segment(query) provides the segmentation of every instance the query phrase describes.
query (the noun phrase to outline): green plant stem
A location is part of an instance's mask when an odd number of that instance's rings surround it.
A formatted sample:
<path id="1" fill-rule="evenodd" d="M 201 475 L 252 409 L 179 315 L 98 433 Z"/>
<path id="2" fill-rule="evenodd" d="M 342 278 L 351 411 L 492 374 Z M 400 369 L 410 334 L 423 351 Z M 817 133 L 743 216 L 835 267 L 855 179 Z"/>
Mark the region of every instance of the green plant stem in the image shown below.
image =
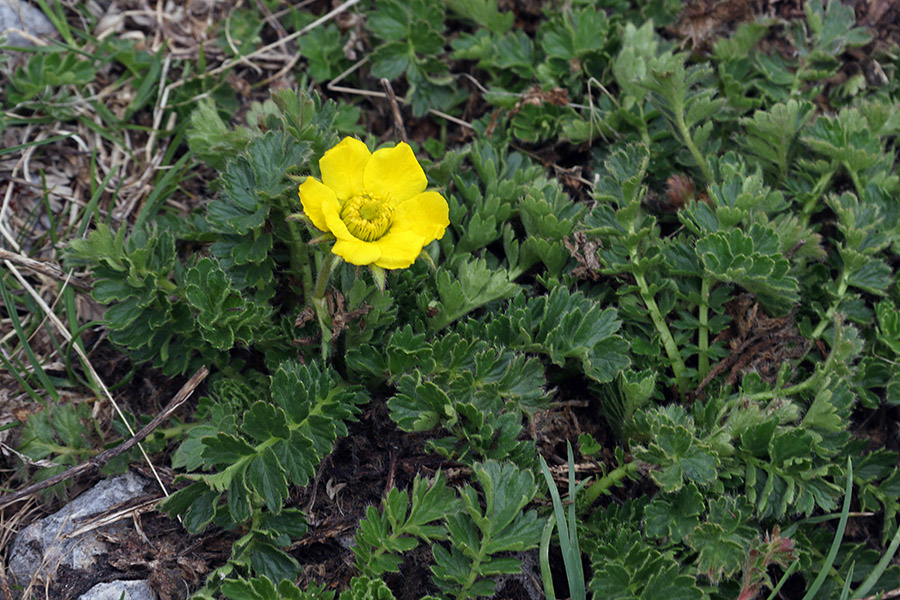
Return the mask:
<path id="1" fill-rule="evenodd" d="M 810 388 L 818 377 L 815 373 L 807 379 L 795 385 L 785 388 L 766 391 L 748 395 L 745 398 L 750 401 L 768 400 L 780 396 L 791 396 L 806 390 Z"/>
<path id="2" fill-rule="evenodd" d="M 713 182 L 712 173 L 705 158 L 699 150 L 694 142 L 686 125 L 684 119 L 683 107 L 677 106 L 675 112 L 676 122 L 679 132 L 683 139 L 685 144 L 704 176 L 707 183 Z"/>
<path id="3" fill-rule="evenodd" d="M 818 205 L 818 202 L 828 185 L 835 172 L 832 170 L 822 175 L 814 188 L 814 195 L 807 199 L 804 203 L 801 216 L 801 222 L 804 227 L 808 226 L 811 217 Z"/>
<path id="4" fill-rule="evenodd" d="M 327 358 L 332 337 L 330 318 L 328 312 L 325 296 L 327 285 L 334 267 L 338 260 L 338 256 L 330 252 L 323 261 L 316 281 L 315 290 L 312 298 L 312 302 L 320 327 L 322 335 L 322 355 L 323 359 Z"/>
<path id="5" fill-rule="evenodd" d="M 642 273 L 635 273 L 634 276 L 640 291 L 641 297 L 645 304 L 656 329 L 660 336 L 673 369 L 678 387 L 682 393 L 686 391 L 686 366 L 669 328 L 658 307 L 646 281 Z M 636 257 L 636 252 L 632 250 L 632 263 Z"/>
<path id="6" fill-rule="evenodd" d="M 486 534 L 482 539 L 481 546 L 477 555 L 473 559 L 469 574 L 463 587 L 456 595 L 457 600 L 466 600 L 470 598 L 469 591 L 474 584 L 480 574 L 480 566 L 486 556 L 485 549 L 490 542 L 490 534 Z"/>
<path id="7" fill-rule="evenodd" d="M 639 106 L 640 119 L 641 119 L 640 131 L 642 142 L 646 145 L 648 149 L 651 147 L 651 140 L 644 111 L 643 102 L 639 102 L 638 106 Z"/>
<path id="8" fill-rule="evenodd" d="M 637 463 L 631 462 L 621 466 L 610 472 L 590 486 L 586 488 L 584 494 L 585 496 L 586 506 L 591 506 L 600 495 L 617 485 L 624 479 L 637 473 L 638 469 Z"/>
<path id="9" fill-rule="evenodd" d="M 845 163 L 844 166 L 848 172 L 854 185 L 858 199 L 861 203 L 863 201 L 864 193 L 864 189 L 858 174 L 855 170 L 850 169 Z"/>
<path id="10" fill-rule="evenodd" d="M 811 339 L 816 340 L 820 338 L 824 332 L 826 327 L 833 319 L 835 313 L 848 289 L 849 281 L 849 273 L 845 267 L 841 273 L 840 279 L 838 284 L 837 297 L 831 305 L 825 315 L 812 333 Z"/>
<path id="11" fill-rule="evenodd" d="M 167 293 L 171 294 L 175 294 L 178 289 L 176 285 L 173 282 L 166 278 L 160 277 L 157 281 L 158 286 Z"/>
<path id="12" fill-rule="evenodd" d="M 709 371 L 709 358 L 708 354 L 709 342 L 709 301 L 711 282 L 709 278 L 703 277 L 701 285 L 699 312 L 698 316 L 700 324 L 698 335 L 699 356 L 698 357 L 698 376 L 701 381 L 705 378 Z"/>

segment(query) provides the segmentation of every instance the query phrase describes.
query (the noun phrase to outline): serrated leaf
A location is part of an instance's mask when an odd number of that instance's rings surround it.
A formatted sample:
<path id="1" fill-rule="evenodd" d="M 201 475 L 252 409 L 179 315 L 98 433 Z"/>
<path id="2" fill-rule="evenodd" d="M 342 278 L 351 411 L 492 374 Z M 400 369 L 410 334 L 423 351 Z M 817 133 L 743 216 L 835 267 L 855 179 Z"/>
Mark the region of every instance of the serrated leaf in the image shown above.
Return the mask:
<path id="1" fill-rule="evenodd" d="M 418 384 L 410 378 L 404 378 L 398 384 L 401 390 L 405 390 L 391 398 L 388 402 L 388 406 L 391 410 L 391 417 L 401 429 L 408 431 L 426 431 L 432 429 L 443 420 L 446 426 L 453 426 L 456 421 L 456 409 L 447 394 L 433 383 L 429 381 Z"/>
<path id="2" fill-rule="evenodd" d="M 790 275 L 790 263 L 774 250 L 779 248 L 776 234 L 769 229 L 754 224 L 747 234 L 737 229 L 733 229 L 727 232 L 710 234 L 697 241 L 697 253 L 701 260 L 708 275 L 720 281 L 738 284 L 750 291 L 761 295 L 782 312 L 797 301 L 799 288 L 797 280 Z"/>
<path id="3" fill-rule="evenodd" d="M 433 331 L 439 330 L 468 313 L 490 302 L 510 297 L 519 289 L 518 285 L 510 281 L 508 272 L 504 269 L 490 270 L 484 258 L 471 261 L 461 261 L 456 269 L 455 275 L 440 267 L 436 278 L 437 290 L 441 300 L 442 309 L 428 324 Z"/>
<path id="4" fill-rule="evenodd" d="M 236 462 L 243 457 L 254 455 L 255 449 L 243 440 L 233 435 L 224 433 L 218 433 L 217 435 L 203 438 L 200 440 L 202 444 L 202 454 L 204 461 L 208 464 L 221 464 L 228 465 Z"/>
<path id="5" fill-rule="evenodd" d="M 215 515 L 216 505 L 222 493 L 207 488 L 194 498 L 190 504 L 190 508 L 185 512 L 183 521 L 185 527 L 190 533 L 195 533 L 199 532 L 207 526 L 212 520 Z M 169 505 L 174 507 L 178 507 L 178 503 Z M 187 495 L 182 499 L 187 499 Z"/>
<path id="6" fill-rule="evenodd" d="M 264 575 L 275 581 L 294 580 L 300 570 L 300 565 L 293 557 L 270 543 L 257 541 L 252 547 L 250 554 L 250 563 L 255 573 Z"/>
<path id="7" fill-rule="evenodd" d="M 685 480 L 692 481 L 702 485 L 709 484 L 717 478 L 717 468 L 719 461 L 716 455 L 699 444 L 693 437 L 687 428 L 683 426 L 662 425 L 654 429 L 654 439 L 646 449 L 637 449 L 636 454 L 640 459 L 659 465 L 661 469 L 650 474 L 663 490 L 669 492 L 676 492 L 683 486 Z"/>
<path id="8" fill-rule="evenodd" d="M 656 537 L 671 537 L 675 540 L 683 540 L 699 523 L 699 517 L 704 511 L 703 497 L 696 485 L 691 483 L 685 486 L 674 495 L 658 495 L 651 503 L 646 506 L 644 514 L 647 534 Z"/>
<path id="9" fill-rule="evenodd" d="M 281 511 L 283 501 L 288 496 L 288 485 L 283 469 L 271 448 L 266 448 L 251 461 L 247 469 L 247 483 L 249 488 L 262 497 L 270 511 L 276 514 Z"/>
<path id="10" fill-rule="evenodd" d="M 264 401 L 260 401 L 253 404 L 244 416 L 242 431 L 260 443 L 267 442 L 272 438 L 289 439 L 290 433 L 286 416 L 283 410 Z"/>

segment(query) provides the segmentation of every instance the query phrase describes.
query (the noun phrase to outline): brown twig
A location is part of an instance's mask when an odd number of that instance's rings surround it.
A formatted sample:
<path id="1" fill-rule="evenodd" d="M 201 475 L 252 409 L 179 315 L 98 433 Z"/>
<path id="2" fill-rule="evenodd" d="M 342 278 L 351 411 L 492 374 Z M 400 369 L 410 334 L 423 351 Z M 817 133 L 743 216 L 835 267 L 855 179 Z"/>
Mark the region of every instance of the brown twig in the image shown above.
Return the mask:
<path id="1" fill-rule="evenodd" d="M 109 461 L 129 450 L 145 438 L 176 411 L 192 394 L 209 373 L 208 369 L 204 366 L 199 369 L 182 387 L 165 408 L 131 438 L 119 445 L 103 452 L 78 465 L 45 480 L 26 487 L 16 492 L 0 497 L 0 509 L 65 480 L 86 473 L 98 470 Z"/>
<path id="2" fill-rule="evenodd" d="M 395 127 L 402 141 L 408 142 L 408 140 L 405 128 L 394 91 L 389 80 L 385 78 L 381 78 L 380 82 L 386 93 L 392 112 Z"/>
<path id="3" fill-rule="evenodd" d="M 390 491 L 394 486 L 394 482 L 398 456 L 398 450 L 396 446 L 392 446 L 390 450 L 390 463 L 388 475 L 384 492 L 383 497 L 387 498 Z"/>

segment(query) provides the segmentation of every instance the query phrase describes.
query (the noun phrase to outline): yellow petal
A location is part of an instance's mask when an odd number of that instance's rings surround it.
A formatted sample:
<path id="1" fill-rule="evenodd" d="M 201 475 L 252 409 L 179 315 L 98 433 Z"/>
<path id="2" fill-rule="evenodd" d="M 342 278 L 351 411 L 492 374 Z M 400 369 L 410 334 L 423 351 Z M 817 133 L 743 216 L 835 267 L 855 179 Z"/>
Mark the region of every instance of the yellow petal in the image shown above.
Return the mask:
<path id="1" fill-rule="evenodd" d="M 333 253 L 339 256 L 349 263 L 362 266 L 371 264 L 377 261 L 381 256 L 381 249 L 373 242 L 367 242 L 353 238 L 352 240 L 340 239 L 335 243 L 332 249 Z"/>
<path id="2" fill-rule="evenodd" d="M 423 245 L 442 238 L 446 228 L 449 224 L 449 208 L 446 200 L 438 192 L 428 191 L 416 195 L 397 206 L 395 210 L 391 229 L 414 232 L 423 238 Z"/>
<path id="3" fill-rule="evenodd" d="M 340 217 L 341 205 L 335 196 L 332 202 L 322 203 L 322 214 L 327 226 L 327 231 L 329 231 L 339 240 L 344 240 L 351 241 L 358 240 L 348 229 L 346 225 Z"/>
<path id="4" fill-rule="evenodd" d="M 423 245 L 423 237 L 412 231 L 392 230 L 373 243 L 380 249 L 380 257 L 373 263 L 377 266 L 387 269 L 395 269 L 406 268 L 412 265 L 421 252 Z"/>
<path id="5" fill-rule="evenodd" d="M 366 165 L 372 156 L 365 144 L 359 140 L 351 137 L 346 137 L 337 145 L 325 152 L 319 163 L 323 183 L 334 190 L 339 200 L 343 202 L 355 195 L 364 194 L 363 176 Z"/>
<path id="6" fill-rule="evenodd" d="M 333 190 L 312 177 L 307 177 L 305 181 L 299 185 L 298 192 L 301 203 L 303 207 L 303 211 L 312 222 L 314 226 L 323 231 L 330 231 L 323 213 L 323 205 L 332 203 L 337 204 L 338 202 Z"/>
<path id="7" fill-rule="evenodd" d="M 424 191 L 427 185 L 427 179 L 412 150 L 408 144 L 402 142 L 391 148 L 383 148 L 373 153 L 364 170 L 364 183 L 365 191 L 377 198 L 387 199 L 391 198 L 397 202 L 403 202 Z"/>

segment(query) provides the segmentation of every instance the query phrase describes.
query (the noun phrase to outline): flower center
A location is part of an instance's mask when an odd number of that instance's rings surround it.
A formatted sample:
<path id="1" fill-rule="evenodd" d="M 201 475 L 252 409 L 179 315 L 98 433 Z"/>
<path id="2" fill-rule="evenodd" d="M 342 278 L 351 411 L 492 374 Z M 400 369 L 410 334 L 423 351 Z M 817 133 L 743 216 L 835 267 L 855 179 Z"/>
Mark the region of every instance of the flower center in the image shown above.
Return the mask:
<path id="1" fill-rule="evenodd" d="M 340 216 L 351 234 L 357 238 L 366 241 L 373 241 L 382 237 L 388 230 L 391 224 L 394 210 L 394 204 L 390 199 L 386 200 L 372 197 L 367 194 L 354 196 L 345 202 L 341 210 Z"/>

